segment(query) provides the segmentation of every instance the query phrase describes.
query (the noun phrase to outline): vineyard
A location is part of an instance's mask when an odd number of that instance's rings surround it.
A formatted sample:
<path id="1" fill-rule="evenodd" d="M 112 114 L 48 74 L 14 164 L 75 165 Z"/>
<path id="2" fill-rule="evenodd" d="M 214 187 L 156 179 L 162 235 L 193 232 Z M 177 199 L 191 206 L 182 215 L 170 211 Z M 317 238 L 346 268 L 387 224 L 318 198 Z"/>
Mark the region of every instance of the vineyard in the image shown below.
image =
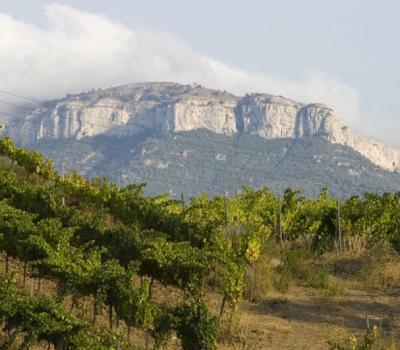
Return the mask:
<path id="1" fill-rule="evenodd" d="M 317 199 L 306 198 L 298 191 L 287 189 L 281 199 L 266 188 L 257 189 L 246 188 L 233 197 L 200 195 L 187 201 L 170 199 L 168 195 L 146 197 L 143 184 L 119 187 L 104 178 L 87 179 L 77 173 L 59 174 L 53 168 L 52 161 L 35 152 L 15 146 L 10 138 L 2 138 L 0 142 L 0 245 L 3 266 L 0 280 L 0 316 L 2 324 L 0 349 L 154 349 L 179 347 L 186 350 L 217 349 L 225 342 L 234 341 L 236 320 L 240 317 L 240 305 L 244 299 L 252 304 L 260 301 L 264 284 L 270 281 L 275 289 L 283 291 L 289 287 L 291 277 L 301 278 L 314 288 L 333 296 L 340 293 L 340 287 L 329 283 L 326 271 L 315 267 L 302 271 L 300 263 L 331 254 L 341 255 L 384 247 L 395 254 L 400 248 L 400 192 L 381 195 L 367 193 L 361 197 L 352 197 L 342 202 L 330 196 L 327 188 L 322 188 Z"/>

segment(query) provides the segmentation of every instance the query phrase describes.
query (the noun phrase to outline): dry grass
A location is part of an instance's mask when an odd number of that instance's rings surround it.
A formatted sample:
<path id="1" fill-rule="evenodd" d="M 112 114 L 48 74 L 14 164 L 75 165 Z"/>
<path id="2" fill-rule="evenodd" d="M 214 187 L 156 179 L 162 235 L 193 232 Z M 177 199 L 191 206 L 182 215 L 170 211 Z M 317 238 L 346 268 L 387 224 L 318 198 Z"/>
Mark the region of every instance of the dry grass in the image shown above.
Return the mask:
<path id="1" fill-rule="evenodd" d="M 400 312 L 400 307 L 395 298 L 388 296 L 381 292 L 373 292 L 354 288 L 349 284 L 340 298 L 330 299 L 320 297 L 311 292 L 309 288 L 294 286 L 291 291 L 284 295 L 275 292 L 266 297 L 264 301 L 257 304 L 242 302 L 240 312 L 236 319 L 237 325 L 237 335 L 233 343 L 225 342 L 219 349 L 279 349 L 283 350 L 296 349 L 318 350 L 328 349 L 328 341 L 337 341 L 345 340 L 353 334 L 360 337 L 364 336 L 366 326 L 365 315 L 369 314 L 382 317 L 385 337 L 385 341 L 395 342 L 396 346 L 400 346 L 399 338 L 400 320 L 398 316 Z"/>
<path id="2" fill-rule="evenodd" d="M 369 273 L 366 274 L 366 285 L 371 288 L 375 288 L 388 291 L 400 291 L 400 263 L 398 259 L 393 259 L 393 260 L 385 262 L 377 266 L 374 266 Z"/>
<path id="3" fill-rule="evenodd" d="M 280 264 L 280 260 L 277 259 L 265 254 L 266 255 L 261 255 L 259 259 L 255 262 L 253 266 L 249 267 L 246 272 L 246 281 L 247 287 L 244 296 L 245 299 L 251 302 L 260 302 L 266 294 L 274 288 L 275 281 L 277 277 L 276 269 Z"/>
<path id="4" fill-rule="evenodd" d="M 282 269 L 285 263 L 273 253 L 265 255 L 248 273 L 248 282 L 252 283 L 247 292 L 247 300 L 241 302 L 229 328 L 226 318 L 222 320 L 222 328 L 218 349 L 227 350 L 239 349 L 276 350 L 302 349 L 313 350 L 329 349 L 328 341 L 344 343 L 352 335 L 362 338 L 366 330 L 365 314 L 382 318 L 383 334 L 380 341 L 383 349 L 400 349 L 400 304 L 395 292 L 400 286 L 400 259 L 394 252 L 384 247 L 379 247 L 367 253 L 357 254 L 350 252 L 343 254 L 327 254 L 319 258 L 313 257 L 309 258 L 300 253 L 295 253 L 289 258 L 291 267 L 289 277 L 291 286 L 282 292 L 275 287 L 277 275 L 286 276 Z M 155 284 L 153 297 L 161 304 L 178 303 L 183 297 L 182 292 Z M 221 303 L 221 296 L 209 291 L 207 298 L 212 313 L 217 316 Z M 92 312 L 91 300 L 85 300 L 73 313 L 89 318 Z M 139 331 L 133 331 L 130 336 L 131 342 L 145 349 L 146 333 Z M 42 280 L 41 291 L 49 296 L 54 295 L 56 288 L 54 283 Z M 108 321 L 105 309 L 103 313 L 97 318 L 96 329 L 108 329 Z M 38 282 L 27 277 L 26 288 L 37 291 Z M 179 341 L 174 337 L 165 348 L 172 350 L 179 349 Z M 12 260 L 11 267 L 21 272 L 21 265 Z M 65 306 L 69 309 L 72 301 L 68 297 L 65 301 Z M 18 284 L 22 286 L 22 275 L 18 274 Z M 126 328 L 121 321 L 120 328 L 126 332 Z M 45 345 L 31 349 L 46 349 Z M 340 293 L 331 290 L 339 287 Z"/>
<path id="5" fill-rule="evenodd" d="M 349 236 L 344 239 L 345 243 L 346 251 L 352 255 L 354 256 L 358 256 L 365 253 L 367 251 L 369 240 L 370 242 L 370 237 L 367 235 L 356 235 L 352 236 Z"/>
<path id="6" fill-rule="evenodd" d="M 381 290 L 390 293 L 398 293 L 400 290 L 400 256 L 394 251 L 387 247 L 379 247 L 368 256 L 368 264 L 365 265 L 361 271 L 361 275 L 364 285 L 368 288 Z"/>
<path id="7" fill-rule="evenodd" d="M 291 277 L 288 282 L 290 286 L 281 292 L 275 288 L 268 287 L 258 303 L 243 302 L 236 317 L 235 334 L 230 340 L 222 342 L 219 348 L 224 350 L 239 349 L 263 349 L 280 350 L 299 349 L 316 350 L 329 349 L 328 341 L 345 344 L 347 339 L 354 334 L 361 340 L 366 332 L 366 314 L 371 315 L 382 319 L 382 335 L 376 344 L 378 349 L 400 349 L 400 305 L 393 291 L 400 288 L 400 260 L 396 254 L 386 247 L 379 246 L 369 251 L 359 248 L 340 254 L 327 254 L 319 258 L 313 257 L 311 262 L 301 254 L 296 253 L 291 256 Z M 276 278 L 276 269 L 268 270 L 267 278 Z"/>

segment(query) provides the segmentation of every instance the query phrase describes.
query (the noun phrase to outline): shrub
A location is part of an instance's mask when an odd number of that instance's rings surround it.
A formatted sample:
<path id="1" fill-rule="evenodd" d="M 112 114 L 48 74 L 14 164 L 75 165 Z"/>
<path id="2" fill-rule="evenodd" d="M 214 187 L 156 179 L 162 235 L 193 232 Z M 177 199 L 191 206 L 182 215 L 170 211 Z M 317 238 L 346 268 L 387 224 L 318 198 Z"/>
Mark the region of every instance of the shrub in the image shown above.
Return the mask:
<path id="1" fill-rule="evenodd" d="M 246 289 L 244 295 L 245 299 L 251 302 L 260 302 L 265 295 L 273 288 L 274 283 L 274 279 L 276 276 L 276 266 L 280 263 L 278 259 L 274 258 L 270 252 L 265 252 L 260 255 L 257 261 L 253 263 L 253 265 L 248 267 L 245 275 Z"/>
<path id="2" fill-rule="evenodd" d="M 326 270 L 312 269 L 308 272 L 307 279 L 307 283 L 310 287 L 320 289 L 325 289 L 329 288 L 330 285 L 329 274 Z"/>
<path id="3" fill-rule="evenodd" d="M 362 340 L 362 343 L 359 343 L 359 339 L 357 339 L 354 335 L 350 337 L 348 341 L 348 345 L 341 345 L 338 343 L 332 342 L 328 342 L 329 346 L 329 350 L 370 350 L 377 349 L 382 350 L 386 348 L 382 347 L 375 347 L 379 336 L 379 330 L 375 325 L 372 332 L 366 334 Z"/>

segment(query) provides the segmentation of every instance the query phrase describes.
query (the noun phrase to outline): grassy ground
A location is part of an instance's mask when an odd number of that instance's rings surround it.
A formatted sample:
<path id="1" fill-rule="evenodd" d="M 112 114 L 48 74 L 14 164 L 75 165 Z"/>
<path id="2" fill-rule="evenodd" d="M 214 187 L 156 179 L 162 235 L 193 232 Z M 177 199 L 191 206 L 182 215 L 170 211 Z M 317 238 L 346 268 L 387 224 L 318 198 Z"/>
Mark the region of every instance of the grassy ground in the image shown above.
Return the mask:
<path id="1" fill-rule="evenodd" d="M 381 336 L 374 349 L 400 349 L 400 259 L 382 247 L 366 254 L 332 254 L 319 257 L 305 257 L 301 254 L 295 254 L 288 268 L 283 268 L 280 259 L 268 257 L 258 268 L 257 274 L 258 282 L 255 293 L 246 297 L 254 302 L 243 300 L 234 315 L 229 331 L 226 312 L 222 328 L 218 349 L 226 350 L 235 349 L 269 349 L 273 350 L 300 349 L 310 350 L 329 349 L 328 341 L 346 344 L 348 338 L 353 335 L 362 339 L 366 332 L 366 315 L 378 318 L 382 324 Z M 172 300 L 177 303 L 182 297 L 178 291 L 156 285 L 154 291 L 154 298 L 167 304 Z M 207 297 L 212 312 L 217 315 L 220 307 L 221 297 L 210 291 Z M 73 312 L 90 320 L 92 310 L 90 301 L 86 301 L 79 307 L 75 308 Z M 131 334 L 130 339 L 141 348 L 145 348 L 147 338 L 145 333 L 136 331 Z M 54 295 L 56 286 L 48 281 L 42 281 L 40 294 Z M 96 324 L 96 329 L 109 329 L 106 311 L 98 318 Z M 37 293 L 38 281 L 27 277 L 25 289 Z M 172 350 L 180 348 L 175 337 L 166 348 Z M 15 270 L 21 271 L 21 266 L 12 261 L 11 267 Z M 72 304 L 68 297 L 64 303 L 68 309 Z M 47 343 L 33 349 L 47 349 Z M 22 276 L 19 272 L 18 279 L 22 288 Z M 124 324 L 119 325 L 124 330 Z"/>
<path id="2" fill-rule="evenodd" d="M 386 344 L 390 345 L 393 339 L 393 349 L 400 349 L 399 335 L 400 327 L 400 306 L 398 302 L 398 297 L 388 295 L 382 292 L 368 290 L 347 284 L 341 297 L 329 298 L 322 297 L 308 288 L 295 286 L 292 290 L 284 295 L 277 293 L 272 293 L 260 303 L 256 304 L 245 302 L 241 304 L 236 326 L 238 335 L 231 344 L 223 344 L 220 349 L 298 349 L 311 350 L 328 349 L 328 341 L 344 341 L 351 335 L 363 336 L 366 331 L 366 314 L 382 317 Z"/>
<path id="3" fill-rule="evenodd" d="M 373 251 L 361 254 L 332 254 L 313 259 L 310 266 L 303 258 L 295 262 L 297 272 L 304 278 L 297 278 L 293 273 L 291 285 L 286 292 L 280 292 L 269 288 L 256 304 L 243 300 L 236 316 L 233 331 L 237 335 L 221 344 L 220 349 L 281 349 L 301 349 L 310 350 L 329 349 L 328 341 L 346 345 L 350 336 L 358 336 L 360 344 L 366 332 L 366 315 L 373 319 L 371 323 L 377 323 L 380 329 L 380 335 L 373 349 L 400 349 L 400 260 L 395 254 L 382 247 Z M 306 270 L 321 269 L 329 271 L 328 282 L 322 286 L 314 281 L 314 277 L 304 277 Z"/>

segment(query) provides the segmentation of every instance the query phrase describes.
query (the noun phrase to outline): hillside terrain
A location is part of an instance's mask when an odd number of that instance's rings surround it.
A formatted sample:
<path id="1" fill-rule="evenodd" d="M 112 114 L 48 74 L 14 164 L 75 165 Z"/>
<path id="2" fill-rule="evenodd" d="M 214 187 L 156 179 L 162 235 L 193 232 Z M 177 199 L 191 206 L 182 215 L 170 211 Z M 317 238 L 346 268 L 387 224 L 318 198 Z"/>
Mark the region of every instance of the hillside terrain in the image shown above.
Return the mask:
<path id="1" fill-rule="evenodd" d="M 121 185 L 148 181 L 147 193 L 152 194 L 168 191 L 171 195 L 188 197 L 205 191 L 211 195 L 239 191 L 244 184 L 256 187 L 267 186 L 279 194 L 287 187 L 303 189 L 306 195 L 316 195 L 323 185 L 328 185 L 334 195 L 342 198 L 368 191 L 378 192 L 393 191 L 399 188 L 400 151 L 355 132 L 345 126 L 332 109 L 321 104 L 304 104 L 284 97 L 255 93 L 241 97 L 222 91 L 208 89 L 198 85 L 185 85 L 174 83 L 141 83 L 85 92 L 45 102 L 26 112 L 7 124 L 1 133 L 12 137 L 16 143 L 39 151 L 54 158 L 58 170 L 77 171 L 90 177 L 106 176 Z"/>
<path id="2" fill-rule="evenodd" d="M 137 134 L 146 131 L 156 135 L 160 133 L 197 130 L 203 128 L 219 134 L 228 135 L 243 134 L 260 136 L 266 139 L 291 138 L 304 138 L 318 136 L 332 143 L 345 145 L 350 147 L 384 169 L 393 171 L 400 169 L 400 151 L 392 148 L 382 143 L 354 132 L 345 125 L 331 108 L 319 103 L 308 104 L 300 103 L 284 97 L 258 93 L 248 94 L 242 98 L 223 91 L 208 89 L 198 85 L 185 85 L 174 83 L 138 83 L 101 90 L 93 90 L 44 103 L 26 114 L 23 118 L 7 125 L 6 132 L 19 144 L 28 145 L 42 139 L 77 139 L 103 134 L 120 136 Z"/>
<path id="3" fill-rule="evenodd" d="M 248 349 L 377 350 L 398 348 L 400 327 L 398 293 L 400 286 L 400 192 L 383 194 L 369 193 L 339 201 L 329 195 L 327 188 L 323 188 L 315 199 L 305 198 L 298 191 L 286 190 L 281 199 L 265 188 L 256 190 L 249 187 L 234 196 L 193 197 L 187 203 L 164 196 L 144 196 L 142 185 L 117 186 L 107 179 L 88 179 L 75 173 L 59 174 L 53 168 L 52 161 L 35 152 L 14 145 L 10 138 L 0 139 L 0 257 L 2 268 L 0 274 L 0 317 L 4 326 L 0 333 L 0 346 L 6 349 L 53 349 L 57 350 L 164 349 L 205 350 L 228 349 Z"/>
<path id="4" fill-rule="evenodd" d="M 179 198 L 183 193 L 186 198 L 205 192 L 212 196 L 227 193 L 233 195 L 245 185 L 257 188 L 266 186 L 281 196 L 287 187 L 302 190 L 306 196 L 316 196 L 326 184 L 333 195 L 342 198 L 352 195 L 360 195 L 366 192 L 390 192 L 400 189 L 400 174 L 383 170 L 349 147 L 332 144 L 318 137 L 299 139 L 284 138 L 272 140 L 267 140 L 258 136 L 242 135 L 226 136 L 203 130 L 164 134 L 156 137 L 143 134 L 122 137 L 110 136 L 89 137 L 78 140 L 73 139 L 40 141 L 32 147 L 55 160 L 56 168 L 61 172 L 63 167 L 65 172 L 76 170 L 88 177 L 105 176 L 122 186 L 132 183 L 147 183 L 146 193 L 153 195 L 168 192 L 172 197 Z"/>

